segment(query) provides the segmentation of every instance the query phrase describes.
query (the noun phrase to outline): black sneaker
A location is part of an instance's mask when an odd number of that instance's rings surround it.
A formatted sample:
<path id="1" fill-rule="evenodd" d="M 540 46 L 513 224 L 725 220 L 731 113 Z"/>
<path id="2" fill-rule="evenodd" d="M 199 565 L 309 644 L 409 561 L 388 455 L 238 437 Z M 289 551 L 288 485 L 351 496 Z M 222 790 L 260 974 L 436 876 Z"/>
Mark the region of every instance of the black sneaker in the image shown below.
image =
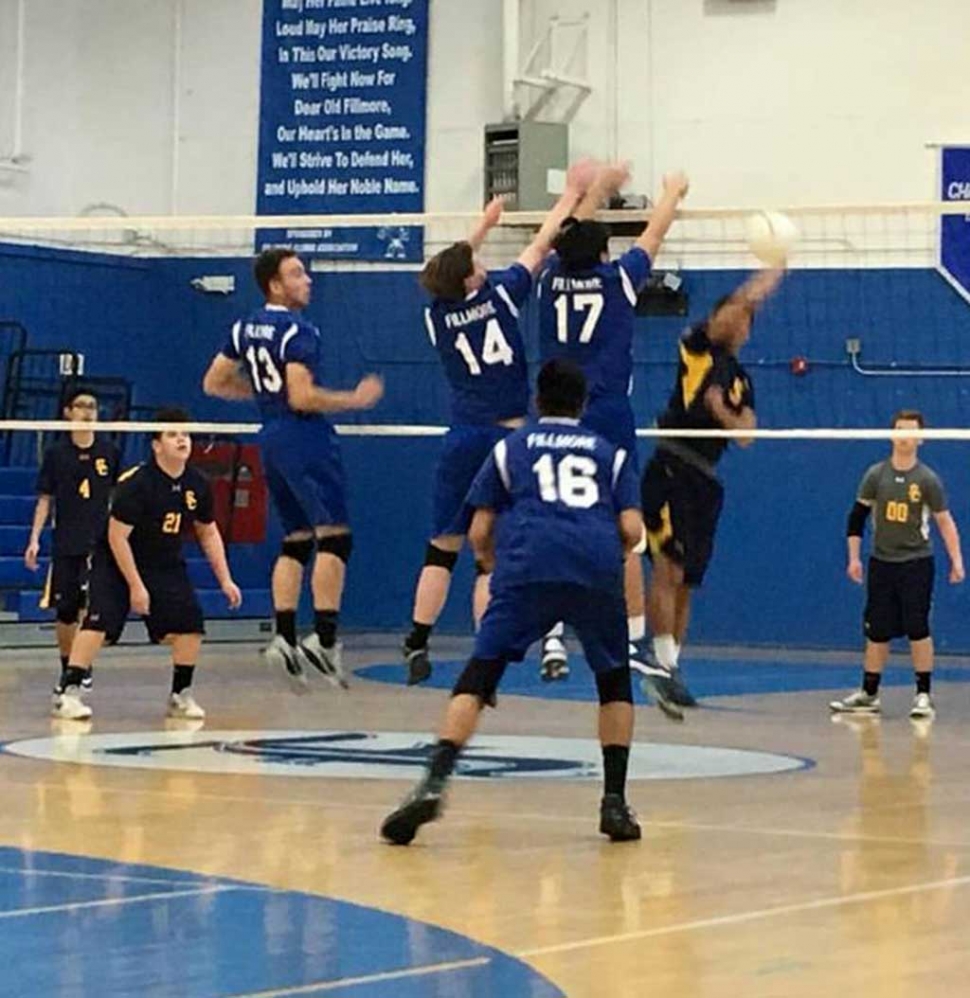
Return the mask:
<path id="1" fill-rule="evenodd" d="M 608 836 L 611 841 L 630 841 L 641 840 L 641 829 L 637 819 L 636 814 L 620 795 L 614 794 L 608 794 L 603 796 L 601 803 L 599 832 Z"/>
<path id="2" fill-rule="evenodd" d="M 698 706 L 697 701 L 686 686 L 681 678 L 680 669 L 673 669 L 670 675 L 670 698 L 672 702 L 682 707 L 693 708 Z"/>
<path id="3" fill-rule="evenodd" d="M 444 781 L 427 775 L 403 801 L 400 806 L 385 819 L 380 828 L 380 835 L 390 843 L 397 845 L 407 845 L 413 840 L 419 827 L 424 824 L 436 820 L 440 815 L 443 804 Z"/>
<path id="4" fill-rule="evenodd" d="M 683 708 L 674 700 L 673 680 L 670 673 L 654 661 L 650 664 L 630 659 L 631 669 L 639 673 L 642 692 L 648 700 L 653 700 L 661 711 L 669 720 L 680 723 L 684 721 Z"/>
<path id="5" fill-rule="evenodd" d="M 425 682 L 432 675 L 432 668 L 427 647 L 412 649 L 405 643 L 402 649 L 405 664 L 407 668 L 407 685 L 412 686 Z"/>

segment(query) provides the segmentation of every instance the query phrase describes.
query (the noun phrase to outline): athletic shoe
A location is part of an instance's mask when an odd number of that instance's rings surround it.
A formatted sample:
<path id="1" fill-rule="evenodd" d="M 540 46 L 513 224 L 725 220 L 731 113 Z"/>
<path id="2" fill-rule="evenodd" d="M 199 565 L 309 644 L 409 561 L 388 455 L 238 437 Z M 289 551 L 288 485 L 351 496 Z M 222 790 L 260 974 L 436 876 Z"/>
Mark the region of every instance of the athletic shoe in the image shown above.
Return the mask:
<path id="1" fill-rule="evenodd" d="M 300 648 L 311 665 L 331 684 L 349 690 L 349 683 L 342 665 L 342 646 L 339 642 L 329 649 L 323 647 L 317 634 L 313 633 L 303 639 L 300 643 Z"/>
<path id="2" fill-rule="evenodd" d="M 668 719 L 678 723 L 684 720 L 683 708 L 674 700 L 671 673 L 658 663 L 652 653 L 644 647 L 638 649 L 631 644 L 630 668 L 641 676 L 641 690 L 648 701 L 653 700 Z"/>
<path id="3" fill-rule="evenodd" d="M 427 647 L 411 649 L 406 642 L 401 649 L 407 669 L 407 685 L 412 686 L 425 682 L 432 675 L 432 668 Z"/>
<path id="4" fill-rule="evenodd" d="M 187 689 L 180 693 L 172 693 L 169 699 L 167 713 L 167 717 L 175 719 L 200 720 L 205 718 L 205 711 L 194 698 L 191 691 Z"/>
<path id="5" fill-rule="evenodd" d="M 444 781 L 428 775 L 414 788 L 397 809 L 390 814 L 381 825 L 380 834 L 387 841 L 396 845 L 407 845 L 413 840 L 420 826 L 437 819 L 440 815 L 443 806 L 444 792 Z"/>
<path id="6" fill-rule="evenodd" d="M 304 657 L 299 648 L 289 644 L 281 635 L 277 634 L 263 651 L 264 658 L 271 667 L 283 672 L 293 691 L 298 694 L 306 693 L 309 689 L 304 663 Z"/>
<path id="7" fill-rule="evenodd" d="M 89 667 L 81 681 L 81 689 L 86 692 L 93 690 L 93 668 Z"/>
<path id="8" fill-rule="evenodd" d="M 540 678 L 545 682 L 561 680 L 567 678 L 570 672 L 567 659 L 567 652 L 564 642 L 558 637 L 548 637 L 543 639 L 540 673 Z"/>
<path id="9" fill-rule="evenodd" d="M 670 672 L 671 694 L 674 703 L 682 707 L 693 708 L 698 706 L 697 701 L 683 682 L 679 668 L 675 668 Z"/>
<path id="10" fill-rule="evenodd" d="M 935 708 L 928 693 L 916 693 L 909 715 L 911 719 L 929 719 L 935 717 Z"/>
<path id="11" fill-rule="evenodd" d="M 611 841 L 632 841 L 641 839 L 641 830 L 636 814 L 620 795 L 614 794 L 608 794 L 603 796 L 601 803 L 599 832 L 609 837 Z"/>
<path id="12" fill-rule="evenodd" d="M 52 717 L 67 720 L 85 720 L 91 717 L 93 713 L 91 707 L 84 703 L 81 697 L 80 689 L 76 686 L 70 686 L 65 689 L 62 694 L 57 697 L 52 708 Z"/>
<path id="13" fill-rule="evenodd" d="M 881 709 L 880 701 L 878 695 L 870 695 L 861 689 L 847 695 L 843 700 L 834 700 L 829 703 L 829 709 L 835 713 L 870 714 L 878 714 Z"/>

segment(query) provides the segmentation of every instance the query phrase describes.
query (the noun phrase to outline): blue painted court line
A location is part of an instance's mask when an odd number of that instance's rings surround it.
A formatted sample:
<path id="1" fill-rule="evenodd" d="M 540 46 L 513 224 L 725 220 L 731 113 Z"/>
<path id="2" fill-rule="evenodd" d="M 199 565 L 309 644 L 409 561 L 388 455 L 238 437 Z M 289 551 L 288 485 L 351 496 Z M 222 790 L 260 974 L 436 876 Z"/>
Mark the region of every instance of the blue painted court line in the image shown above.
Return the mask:
<path id="1" fill-rule="evenodd" d="M 861 657 L 858 665 L 785 661 L 782 654 L 777 661 L 733 659 L 686 658 L 683 675 L 691 691 L 699 698 L 830 690 L 850 690 L 859 687 L 861 676 Z M 498 694 L 576 701 L 597 701 L 597 694 L 591 672 L 582 657 L 569 656 L 570 674 L 566 680 L 547 683 L 539 679 L 539 661 L 531 659 L 508 666 Z M 433 688 L 450 689 L 464 666 L 464 660 L 433 660 L 434 670 L 431 679 L 425 685 Z M 401 664 L 378 664 L 354 670 L 359 677 L 386 683 L 404 685 L 405 669 Z M 970 683 L 970 668 L 939 667 L 934 670 L 934 681 Z M 885 673 L 883 684 L 889 687 L 912 685 L 912 669 L 891 666 Z"/>
<path id="2" fill-rule="evenodd" d="M 170 870 L 0 847 L 0 998 L 258 998 L 325 995 L 358 998 L 427 998 L 431 996 L 560 998 L 563 992 L 521 961 L 455 933 L 391 913 L 321 897 Z"/>

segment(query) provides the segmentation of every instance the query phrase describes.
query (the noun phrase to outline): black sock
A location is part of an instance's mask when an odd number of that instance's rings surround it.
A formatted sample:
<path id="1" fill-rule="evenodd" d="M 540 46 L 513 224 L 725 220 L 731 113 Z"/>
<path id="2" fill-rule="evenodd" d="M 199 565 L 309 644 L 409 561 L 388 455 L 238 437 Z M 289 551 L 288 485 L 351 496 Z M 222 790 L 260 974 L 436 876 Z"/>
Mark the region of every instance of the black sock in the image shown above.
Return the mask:
<path id="1" fill-rule="evenodd" d="M 444 780 L 450 776 L 453 770 L 461 747 L 449 740 L 441 739 L 432 751 L 429 762 L 429 773 L 432 778 Z"/>
<path id="2" fill-rule="evenodd" d="M 296 610 L 279 610 L 275 612 L 276 629 L 276 633 L 282 637 L 293 648 L 296 644 Z"/>
<path id="3" fill-rule="evenodd" d="M 881 673 L 865 671 L 863 679 L 863 689 L 866 694 L 870 696 L 874 696 L 878 694 L 881 678 Z"/>
<path id="4" fill-rule="evenodd" d="M 181 665 L 175 664 L 173 671 L 172 694 L 180 694 L 192 686 L 193 677 L 195 665 Z"/>
<path id="5" fill-rule="evenodd" d="M 65 655 L 60 655 L 61 670 L 62 674 L 66 671 L 69 665 L 69 656 Z"/>
<path id="6" fill-rule="evenodd" d="M 339 612 L 335 610 L 315 610 L 315 631 L 323 647 L 328 649 L 334 647 L 336 641 L 337 627 L 339 616 Z"/>
<path id="7" fill-rule="evenodd" d="M 413 621 L 411 632 L 407 638 L 405 643 L 410 650 L 423 649 L 427 647 L 428 641 L 433 625 L 428 625 Z"/>
<path id="8" fill-rule="evenodd" d="M 624 797 L 630 746 L 618 745 L 603 745 L 602 750 L 604 769 L 604 793 Z"/>
<path id="9" fill-rule="evenodd" d="M 917 670 L 915 673 L 916 689 L 917 694 L 929 694 L 931 689 L 931 681 L 932 673 L 929 671 L 922 672 Z"/>
<path id="10" fill-rule="evenodd" d="M 80 687 L 82 681 L 89 671 L 83 667 L 68 665 L 63 672 L 61 680 L 61 684 L 64 689 L 71 687 Z"/>

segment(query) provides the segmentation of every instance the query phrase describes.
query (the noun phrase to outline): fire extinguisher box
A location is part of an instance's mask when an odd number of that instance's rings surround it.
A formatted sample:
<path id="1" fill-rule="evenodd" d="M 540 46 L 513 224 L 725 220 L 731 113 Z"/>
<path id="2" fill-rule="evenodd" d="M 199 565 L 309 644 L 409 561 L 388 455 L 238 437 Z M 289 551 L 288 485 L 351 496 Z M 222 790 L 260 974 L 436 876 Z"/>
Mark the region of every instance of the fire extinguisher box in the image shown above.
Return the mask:
<path id="1" fill-rule="evenodd" d="M 219 442 L 193 448 L 192 463 L 207 476 L 212 488 L 216 521 L 226 543 L 260 543 L 266 539 L 268 494 L 265 478 L 257 445 Z"/>

